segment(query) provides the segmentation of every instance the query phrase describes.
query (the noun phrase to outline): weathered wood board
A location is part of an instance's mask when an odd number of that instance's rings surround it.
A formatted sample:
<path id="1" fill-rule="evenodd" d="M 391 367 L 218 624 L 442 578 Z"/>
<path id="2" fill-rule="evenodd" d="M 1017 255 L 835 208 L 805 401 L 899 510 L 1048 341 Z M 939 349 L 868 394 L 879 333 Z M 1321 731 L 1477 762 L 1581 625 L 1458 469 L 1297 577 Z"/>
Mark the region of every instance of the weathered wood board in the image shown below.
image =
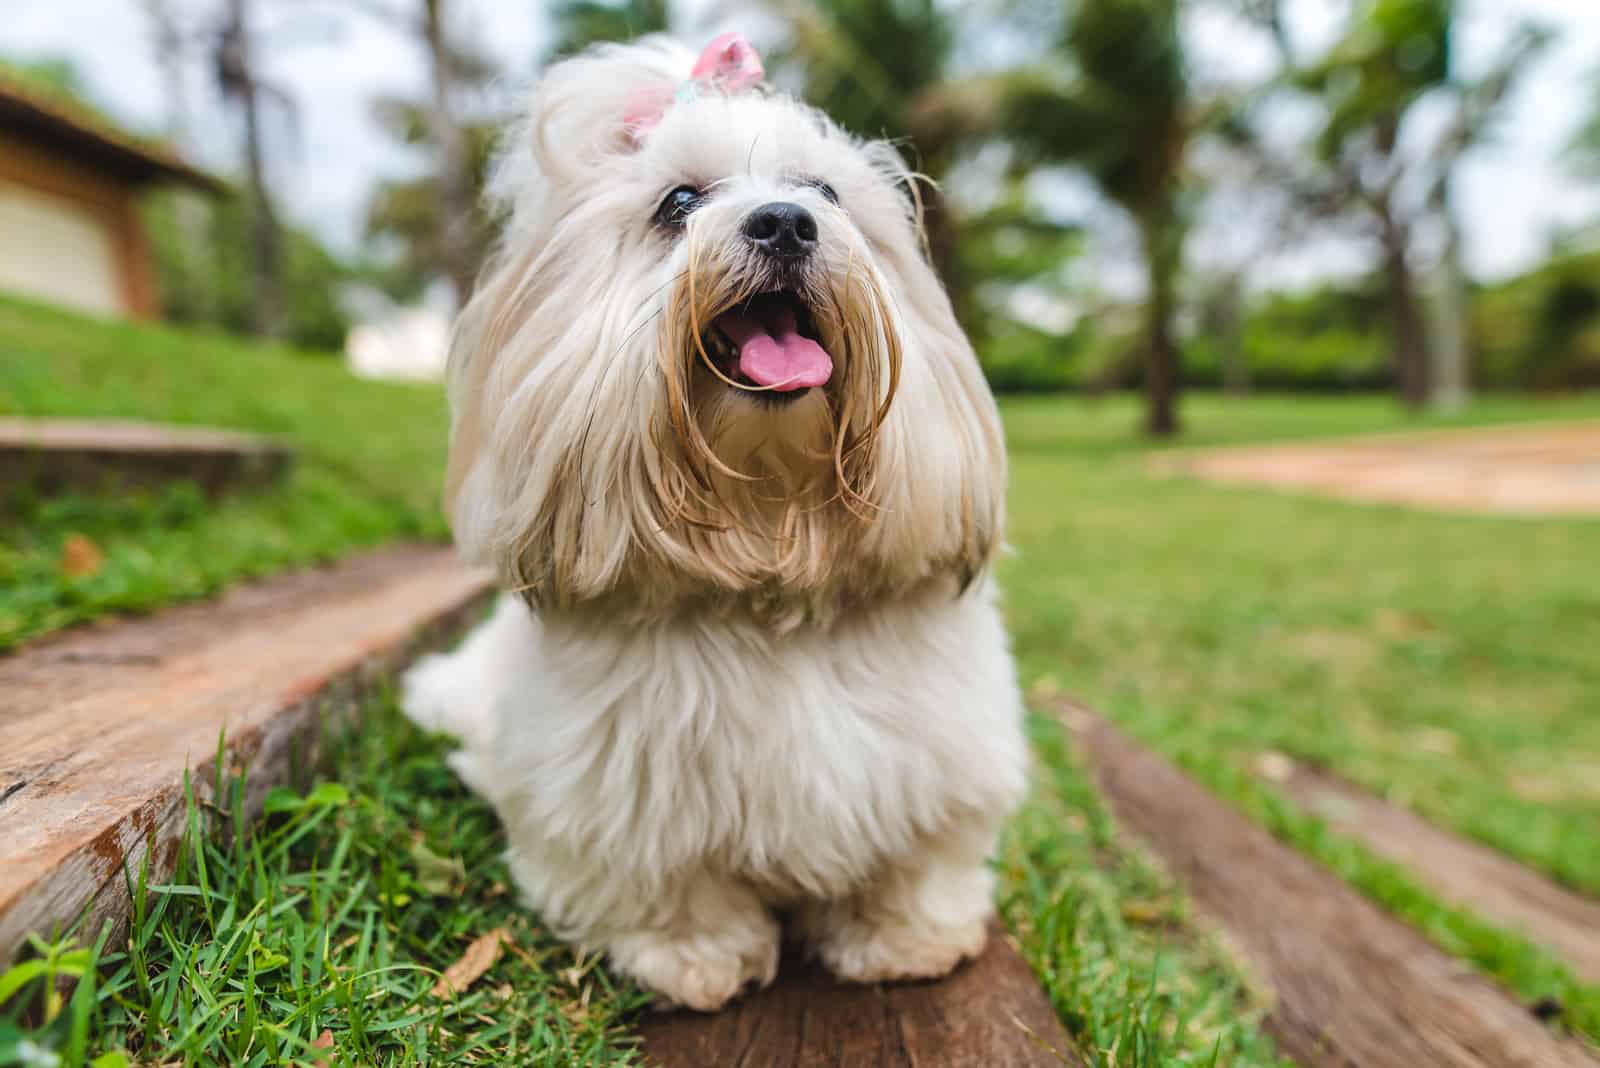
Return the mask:
<path id="1" fill-rule="evenodd" d="M 230 771 L 247 767 L 248 804 L 254 809 L 269 787 L 284 780 L 295 748 L 315 731 L 324 706 L 399 666 L 421 646 L 454 630 L 488 597 L 489 577 L 462 565 L 449 549 L 403 546 L 237 588 L 215 601 L 176 607 L 153 617 L 82 628 L 35 643 L 0 661 L 0 965 L 12 957 L 30 930 L 46 932 L 86 914 L 89 931 L 126 913 L 125 868 L 135 873 L 148 850 L 155 881 L 171 871 L 183 825 L 183 773 L 189 769 L 199 799 L 210 797 L 220 736 Z"/>
<path id="2" fill-rule="evenodd" d="M 1516 930 L 1561 956 L 1581 978 L 1600 984 L 1600 903 L 1582 896 L 1488 848 L 1437 828 L 1412 812 L 1371 795 L 1330 774 L 1304 765 L 1294 765 L 1288 776 L 1272 784 L 1341 831 L 1359 838 L 1374 852 L 1405 867 L 1440 896 L 1465 907 L 1502 926 Z"/>
<path id="3" fill-rule="evenodd" d="M 1265 1025 L 1286 1053 L 1304 1068 L 1593 1068 L 1600 1060 L 1576 1041 L 1558 1036 L 1498 987 L 1362 897 L 1333 874 L 1272 837 L 1166 761 L 1135 744 L 1101 718 L 1078 706 L 1060 707 L 1120 824 L 1152 847 L 1188 891 L 1199 910 L 1220 924 L 1237 948 L 1275 992 L 1276 1004 Z"/>
<path id="4" fill-rule="evenodd" d="M 283 476 L 295 456 L 288 444 L 266 437 L 213 429 L 122 421 L 0 418 L 0 505 L 25 491 L 47 496 L 71 492 L 95 493 L 156 486 L 178 480 L 192 481 L 212 496 L 228 489 L 266 484 Z"/>
<path id="5" fill-rule="evenodd" d="M 814 965 L 787 958 L 776 983 L 716 1014 L 668 1013 L 647 1018 L 641 1029 L 646 1063 L 657 1068 L 1058 1068 L 1082 1064 L 1030 968 L 997 927 L 984 954 L 939 982 L 865 986 L 839 984 Z"/>

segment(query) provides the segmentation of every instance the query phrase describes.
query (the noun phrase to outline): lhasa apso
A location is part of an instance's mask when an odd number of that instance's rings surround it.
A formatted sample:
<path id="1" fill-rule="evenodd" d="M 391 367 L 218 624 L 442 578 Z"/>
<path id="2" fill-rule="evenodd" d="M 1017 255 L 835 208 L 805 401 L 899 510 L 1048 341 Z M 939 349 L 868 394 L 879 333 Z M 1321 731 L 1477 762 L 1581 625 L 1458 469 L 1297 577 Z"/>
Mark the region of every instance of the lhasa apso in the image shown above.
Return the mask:
<path id="1" fill-rule="evenodd" d="M 447 498 L 456 538 L 468 558 L 494 565 L 507 589 L 493 616 L 455 652 L 423 661 L 406 679 L 405 709 L 419 723 L 460 737 L 454 768 L 498 809 L 509 839 L 509 865 L 528 904 L 565 940 L 606 950 L 612 965 L 675 1004 L 708 1011 L 776 973 L 781 916 L 837 977 L 860 982 L 940 976 L 983 948 L 992 907 L 988 857 L 1001 821 L 1023 791 L 1027 761 L 1018 688 L 989 573 L 1002 536 L 1005 448 L 993 398 L 922 248 L 912 178 L 892 146 L 852 138 L 819 112 L 761 86 L 761 63 L 743 37 L 725 35 L 698 56 L 664 41 L 601 48 L 551 67 L 536 90 L 526 123 L 511 133 L 492 188 L 509 217 L 501 248 L 460 320 L 448 367 L 453 416 Z"/>

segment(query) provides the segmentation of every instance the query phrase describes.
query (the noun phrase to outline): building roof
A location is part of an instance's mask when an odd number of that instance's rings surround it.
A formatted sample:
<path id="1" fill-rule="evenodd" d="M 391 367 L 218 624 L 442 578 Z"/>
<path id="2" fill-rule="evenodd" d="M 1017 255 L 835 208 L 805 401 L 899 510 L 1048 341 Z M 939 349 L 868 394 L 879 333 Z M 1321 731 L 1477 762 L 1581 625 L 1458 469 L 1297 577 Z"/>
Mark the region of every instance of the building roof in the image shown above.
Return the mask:
<path id="1" fill-rule="evenodd" d="M 172 180 L 211 192 L 219 192 L 225 187 L 219 179 L 188 164 L 170 147 L 135 137 L 91 111 L 60 94 L 47 93 L 0 67 L 0 133 L 11 133 L 84 162 L 125 181 L 136 184 Z"/>

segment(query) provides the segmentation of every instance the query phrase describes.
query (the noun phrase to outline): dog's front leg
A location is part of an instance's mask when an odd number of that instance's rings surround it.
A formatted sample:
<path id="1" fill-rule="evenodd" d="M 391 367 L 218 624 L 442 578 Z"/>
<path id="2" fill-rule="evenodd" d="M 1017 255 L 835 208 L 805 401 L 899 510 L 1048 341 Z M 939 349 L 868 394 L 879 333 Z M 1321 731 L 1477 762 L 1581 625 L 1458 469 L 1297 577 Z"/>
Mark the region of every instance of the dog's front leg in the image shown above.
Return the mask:
<path id="1" fill-rule="evenodd" d="M 718 1009 L 749 985 L 767 986 L 776 976 L 781 938 L 779 926 L 755 892 L 735 881 L 703 872 L 691 876 L 644 905 L 636 927 L 611 934 L 606 945 L 613 966 L 649 988 L 673 1005 L 707 1012 Z"/>
<path id="2" fill-rule="evenodd" d="M 862 889 L 843 899 L 813 903 L 801 911 L 798 918 L 808 943 L 831 973 L 842 979 L 860 983 L 936 978 L 947 974 L 963 960 L 978 956 L 986 944 L 988 919 L 992 913 L 992 875 L 985 862 L 995 840 L 995 827 L 985 820 L 951 830 L 925 844 L 925 849 L 910 859 L 884 866 Z"/>

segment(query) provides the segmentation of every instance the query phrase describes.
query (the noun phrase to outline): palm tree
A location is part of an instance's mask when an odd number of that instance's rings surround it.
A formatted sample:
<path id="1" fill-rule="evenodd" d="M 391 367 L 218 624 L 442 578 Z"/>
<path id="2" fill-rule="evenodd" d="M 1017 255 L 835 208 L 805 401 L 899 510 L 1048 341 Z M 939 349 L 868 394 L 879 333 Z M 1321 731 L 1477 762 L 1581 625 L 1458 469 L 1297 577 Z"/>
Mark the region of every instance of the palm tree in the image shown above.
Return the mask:
<path id="1" fill-rule="evenodd" d="M 1177 287 L 1186 234 L 1186 157 L 1192 140 L 1211 120 L 1211 112 L 1195 100 L 1186 68 L 1179 26 L 1179 0 L 1082 0 L 1064 21 L 1059 45 L 1049 63 L 1018 78 L 1008 100 L 1006 126 L 1028 158 L 1037 163 L 1073 165 L 1091 179 L 1106 199 L 1123 210 L 1137 229 L 1146 282 L 1143 335 L 1146 432 L 1164 437 L 1178 432 L 1179 352 L 1176 333 Z"/>
<path id="2" fill-rule="evenodd" d="M 916 189 L 928 253 L 957 314 L 981 355 L 1000 316 L 980 298 L 979 279 L 987 290 L 1012 289 L 1056 272 L 1079 247 L 1077 229 L 1043 214 L 1020 193 L 1019 169 L 1006 174 L 990 203 L 961 212 L 940 185 L 972 152 L 1003 139 L 1002 120 L 1018 79 L 1012 70 L 962 69 L 960 46 L 994 30 L 981 13 L 930 0 L 780 0 L 775 9 L 786 21 L 786 37 L 768 64 L 776 77 L 796 83 L 801 95 L 854 133 L 898 141 L 922 180 Z M 1024 6 L 1007 2 L 1011 27 L 1030 17 Z M 1024 237 L 1030 253 L 1020 258 L 1003 251 Z M 1034 280 L 1023 276 L 1035 268 Z"/>
<path id="3" fill-rule="evenodd" d="M 1418 408 L 1441 391 L 1454 395 L 1465 390 L 1465 355 L 1461 344 L 1464 284 L 1460 278 L 1458 226 L 1450 204 L 1451 176 L 1460 157 L 1488 134 L 1504 100 L 1550 39 L 1546 31 L 1530 23 L 1521 26 L 1479 79 L 1465 80 L 1456 69 L 1451 48 L 1455 0 L 1368 0 L 1354 11 L 1344 34 L 1322 59 L 1299 73 L 1293 80 L 1321 100 L 1325 117 L 1313 151 L 1322 171 L 1307 187 L 1326 209 L 1363 216 L 1378 240 L 1386 289 L 1393 365 L 1401 400 Z M 1423 312 L 1413 248 L 1419 226 L 1431 221 L 1442 222 L 1447 237 L 1444 264 L 1443 349 L 1430 336 Z M 1427 151 L 1405 151 L 1405 130 L 1422 102 L 1448 103 L 1453 116 Z"/>
<path id="4" fill-rule="evenodd" d="M 981 92 L 963 93 L 950 68 L 961 26 L 951 9 L 932 0 L 884 3 L 879 0 L 782 0 L 776 9 L 786 22 L 786 39 L 773 54 L 771 66 L 776 73 L 796 79 L 801 95 L 845 128 L 863 136 L 902 140 L 910 151 L 914 167 L 932 181 L 919 192 L 930 256 L 964 322 L 974 319 L 973 293 L 961 270 L 957 245 L 959 221 L 938 185 L 976 133 L 972 111 L 988 109 L 988 97 Z"/>

